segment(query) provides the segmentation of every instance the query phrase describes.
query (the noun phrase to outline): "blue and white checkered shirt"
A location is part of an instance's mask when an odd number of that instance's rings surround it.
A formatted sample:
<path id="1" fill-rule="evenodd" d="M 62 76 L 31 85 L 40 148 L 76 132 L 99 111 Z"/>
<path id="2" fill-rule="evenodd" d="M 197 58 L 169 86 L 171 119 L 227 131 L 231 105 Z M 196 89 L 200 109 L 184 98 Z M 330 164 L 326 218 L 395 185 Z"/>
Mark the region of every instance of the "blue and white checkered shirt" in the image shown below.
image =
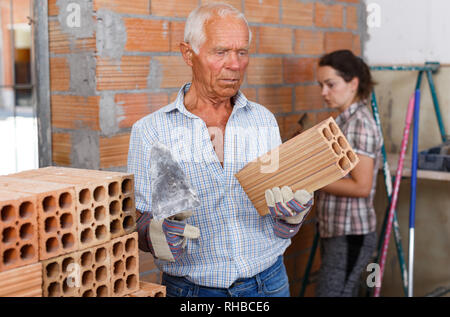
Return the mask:
<path id="1" fill-rule="evenodd" d="M 190 87 L 189 83 L 181 88 L 174 102 L 139 120 L 133 125 L 128 156 L 128 171 L 135 176 L 136 209 L 144 213 L 151 212 L 150 149 L 155 142 L 162 143 L 170 149 L 172 154 L 185 173 L 187 180 L 198 195 L 201 205 L 193 210 L 193 216 L 187 219 L 187 223 L 199 228 L 201 236 L 197 239 L 188 239 L 185 251 L 174 263 L 156 259 L 155 262 L 161 271 L 174 276 L 182 276 L 194 283 L 205 286 L 227 288 L 237 279 L 251 277 L 273 265 L 277 259 L 291 243 L 290 239 L 283 239 L 275 236 L 273 229 L 274 220 L 270 215 L 260 216 L 245 193 L 234 175 L 248 163 L 281 144 L 279 129 L 275 118 L 271 112 L 261 105 L 250 101 L 240 92 L 234 97 L 234 107 L 226 126 L 224 141 L 224 163 L 222 167 L 212 145 L 208 130 L 203 120 L 187 111 L 184 105 L 184 95 Z"/>

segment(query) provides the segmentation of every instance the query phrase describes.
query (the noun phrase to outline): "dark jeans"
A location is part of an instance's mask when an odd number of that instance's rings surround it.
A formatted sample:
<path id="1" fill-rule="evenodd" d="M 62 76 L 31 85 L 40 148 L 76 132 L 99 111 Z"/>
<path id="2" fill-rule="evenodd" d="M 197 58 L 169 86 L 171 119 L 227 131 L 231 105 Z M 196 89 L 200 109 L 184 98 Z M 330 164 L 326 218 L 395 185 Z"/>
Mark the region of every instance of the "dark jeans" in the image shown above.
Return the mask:
<path id="1" fill-rule="evenodd" d="M 214 288 L 197 285 L 182 277 L 176 277 L 163 273 L 162 284 L 166 286 L 166 296 L 169 297 L 290 297 L 289 284 L 282 256 L 279 257 L 274 265 L 250 278 L 244 278 L 236 280 L 229 288 Z"/>

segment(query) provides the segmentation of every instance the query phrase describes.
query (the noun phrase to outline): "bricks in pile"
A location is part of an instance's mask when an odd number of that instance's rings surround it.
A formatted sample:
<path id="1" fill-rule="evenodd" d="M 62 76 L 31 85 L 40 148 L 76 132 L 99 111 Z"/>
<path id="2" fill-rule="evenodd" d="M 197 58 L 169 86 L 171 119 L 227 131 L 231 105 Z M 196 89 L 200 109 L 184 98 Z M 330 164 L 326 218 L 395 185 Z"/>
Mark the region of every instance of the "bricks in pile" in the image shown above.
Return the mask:
<path id="1" fill-rule="evenodd" d="M 85 297 L 98 296 L 127 296 L 139 290 L 139 265 L 134 194 L 134 179 L 132 174 L 70 168 L 46 167 L 0 177 L 0 296 L 81 296 Z"/>

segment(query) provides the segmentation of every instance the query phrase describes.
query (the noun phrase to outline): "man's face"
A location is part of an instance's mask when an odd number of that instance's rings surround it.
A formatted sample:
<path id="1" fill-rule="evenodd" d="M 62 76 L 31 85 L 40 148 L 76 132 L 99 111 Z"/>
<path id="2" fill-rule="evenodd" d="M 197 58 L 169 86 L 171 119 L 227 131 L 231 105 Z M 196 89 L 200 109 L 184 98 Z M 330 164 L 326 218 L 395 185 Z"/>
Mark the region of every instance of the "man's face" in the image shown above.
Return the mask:
<path id="1" fill-rule="evenodd" d="M 249 48 L 249 34 L 248 29 L 244 21 L 230 16 L 224 17 L 212 17 L 205 25 L 205 30 L 206 40 L 200 48 L 198 55 L 194 54 L 192 67 L 195 81 L 208 97 L 216 98 L 231 97 L 235 95 L 239 89 L 244 77 L 245 72 L 249 62 L 248 50 Z"/>

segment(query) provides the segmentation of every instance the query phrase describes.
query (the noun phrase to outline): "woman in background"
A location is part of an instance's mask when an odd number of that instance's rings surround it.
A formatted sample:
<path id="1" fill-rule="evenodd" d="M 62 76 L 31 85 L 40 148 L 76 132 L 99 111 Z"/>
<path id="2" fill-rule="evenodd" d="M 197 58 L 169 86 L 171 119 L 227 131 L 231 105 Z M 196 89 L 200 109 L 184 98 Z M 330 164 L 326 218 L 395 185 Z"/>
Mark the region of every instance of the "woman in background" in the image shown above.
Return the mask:
<path id="1" fill-rule="evenodd" d="M 352 148 L 357 154 L 360 161 L 352 171 L 345 177 L 321 189 L 316 200 L 321 241 L 321 264 L 316 292 L 316 296 L 356 296 L 361 275 L 372 256 L 377 244 L 376 231 L 376 217 L 373 205 L 373 200 L 375 193 L 376 179 L 380 161 L 381 138 L 372 115 L 366 104 L 374 84 L 369 68 L 364 61 L 348 50 L 340 50 L 325 55 L 320 59 L 317 77 L 322 90 L 321 94 L 328 107 L 336 110 L 340 113 L 335 120 Z"/>

